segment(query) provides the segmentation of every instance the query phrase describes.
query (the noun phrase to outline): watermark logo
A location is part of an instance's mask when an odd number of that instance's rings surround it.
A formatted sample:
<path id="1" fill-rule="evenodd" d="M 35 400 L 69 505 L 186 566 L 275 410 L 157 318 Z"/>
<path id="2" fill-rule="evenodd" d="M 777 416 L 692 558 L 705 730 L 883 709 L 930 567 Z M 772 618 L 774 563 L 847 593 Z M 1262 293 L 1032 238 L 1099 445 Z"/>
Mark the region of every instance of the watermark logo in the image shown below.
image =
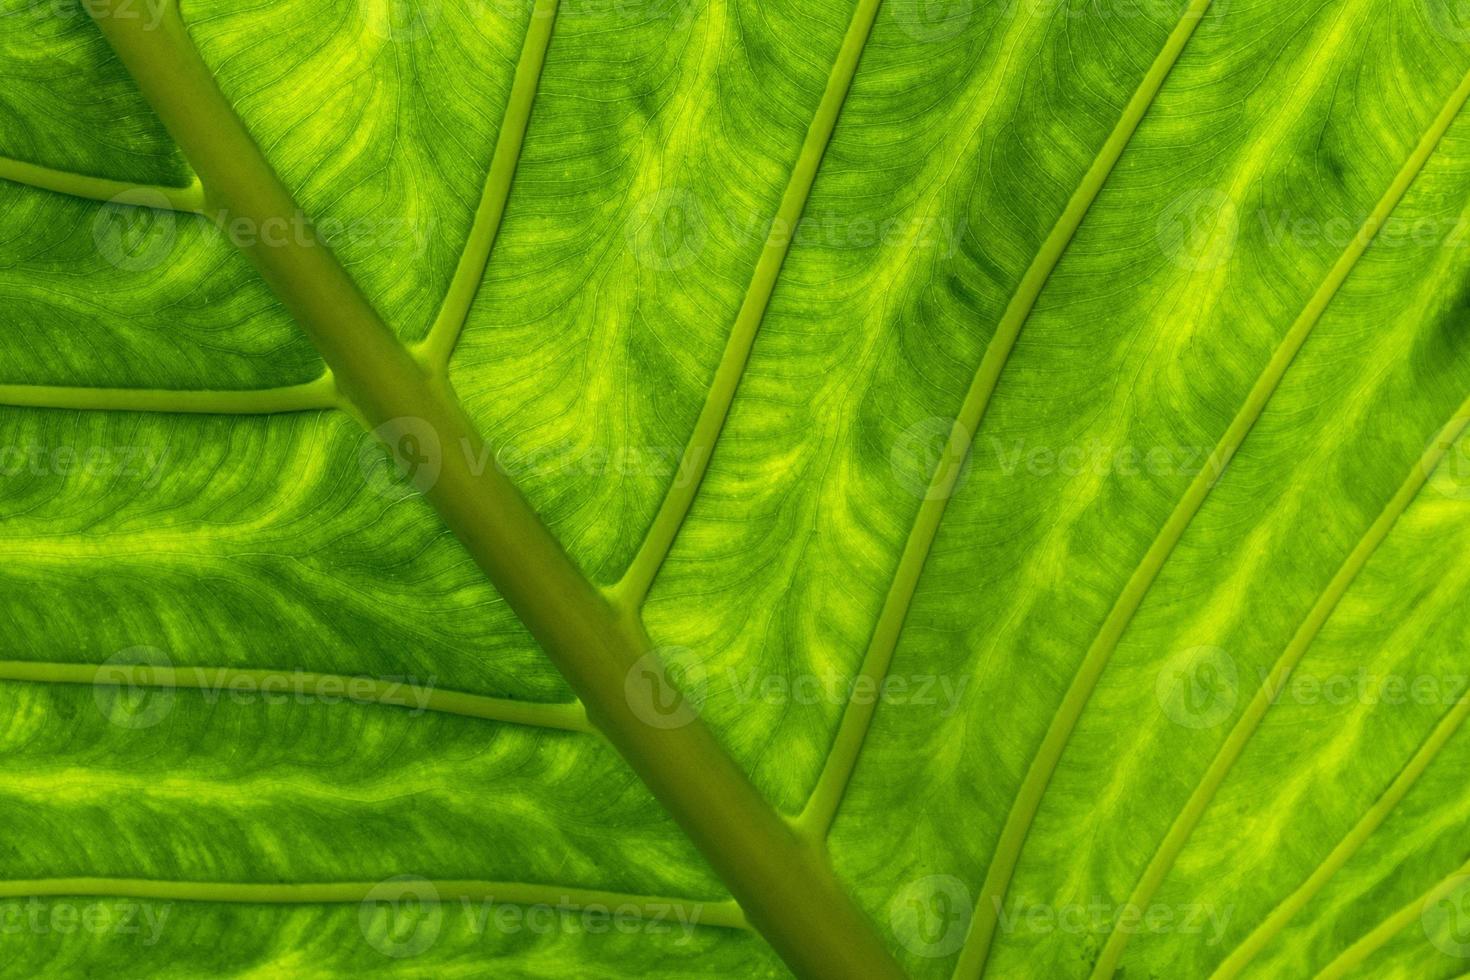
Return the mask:
<path id="1" fill-rule="evenodd" d="M 1006 907 L 998 896 L 992 898 L 1000 931 L 1007 934 L 1040 936 L 1054 934 L 1105 937 L 1114 932 L 1127 935 L 1146 934 L 1176 934 L 1197 936 L 1206 948 L 1223 943 L 1236 907 L 1199 903 L 1176 904 L 1153 903 L 1140 905 L 1130 902 L 1119 905 L 1095 894 L 1090 900 L 1048 904 L 1014 900 Z"/>
<path id="2" fill-rule="evenodd" d="M 1463 417 L 1453 420 L 1436 438 L 1436 448 L 1442 451 L 1442 455 L 1426 473 L 1430 490 L 1442 498 L 1453 500 L 1470 500 L 1470 428 Z"/>
<path id="3" fill-rule="evenodd" d="M 895 937 L 904 948 L 915 955 L 927 958 L 947 957 L 960 949 L 968 931 L 973 910 L 972 899 L 966 886 L 960 879 L 949 875 L 933 875 L 909 883 L 889 904 L 889 919 Z"/>
<path id="4" fill-rule="evenodd" d="M 1427 899 L 1421 912 L 1421 923 L 1426 936 L 1435 947 L 1445 954 L 1459 958 L 1470 958 L 1470 875 L 1460 875 L 1450 881 L 1448 891 L 1437 890 L 1438 895 Z"/>
<path id="5" fill-rule="evenodd" d="M 99 666 L 94 676 L 94 698 L 101 713 L 112 724 L 131 730 L 141 730 L 156 726 L 171 712 L 175 701 L 175 691 L 170 687 L 138 683 L 148 672 L 147 668 L 171 668 L 173 663 L 163 651 L 149 646 L 135 646 L 115 653 Z"/>
<path id="6" fill-rule="evenodd" d="M 93 219 L 92 236 L 98 252 L 107 263 L 125 272 L 147 272 L 166 262 L 172 254 L 178 235 L 177 217 L 167 197 L 158 191 L 137 188 L 115 196 L 102 205 Z"/>
<path id="7" fill-rule="evenodd" d="M 1175 266 L 1190 271 L 1209 271 L 1224 265 L 1232 256 L 1239 233 L 1240 223 L 1238 208 L 1230 196 L 1215 188 L 1196 188 L 1179 195 L 1161 213 L 1156 226 L 1156 238 L 1164 254 Z"/>
<path id="8" fill-rule="evenodd" d="M 687 648 L 666 647 L 651 651 L 638 658 L 625 675 L 624 692 L 628 704 L 635 716 L 650 727 L 667 730 L 684 727 L 696 719 L 707 680 L 706 671 Z"/>
<path id="9" fill-rule="evenodd" d="M 1232 657 L 1221 648 L 1210 646 L 1196 646 L 1178 652 L 1167 661 L 1156 677 L 1155 695 L 1165 715 L 1176 724 L 1193 729 L 1214 728 L 1231 716 L 1238 697 L 1239 687 L 1238 670 Z"/>
<path id="10" fill-rule="evenodd" d="M 627 224 L 626 235 L 635 259 L 643 266 L 662 272 L 682 270 L 697 262 L 705 245 L 706 229 L 702 207 L 693 193 L 681 186 L 659 190 L 640 199 L 633 208 Z"/>
<path id="11" fill-rule="evenodd" d="M 95 937 L 105 937 L 106 942 L 116 946 L 135 945 L 150 947 L 157 945 L 173 909 L 172 903 L 142 902 L 127 899 L 61 900 L 33 896 L 26 899 L 14 899 L 0 903 L 0 935 L 65 936 L 80 934 Z"/>
<path id="12" fill-rule="evenodd" d="M 420 877 L 405 875 L 387 879 L 374 886 L 362 900 L 359 910 L 359 927 L 370 945 L 385 956 L 401 959 L 419 955 L 433 945 L 442 930 L 444 913 L 438 892 L 433 883 Z"/>
<path id="13" fill-rule="evenodd" d="M 382 424 L 363 440 L 358 456 L 360 470 L 369 488 L 377 495 L 388 499 L 401 500 L 416 493 L 426 494 L 435 486 L 442 472 L 443 460 L 442 446 L 437 432 L 426 420 L 414 417 L 398 417 Z"/>
<path id="14" fill-rule="evenodd" d="M 945 499 L 953 495 L 964 483 L 968 477 L 970 465 L 970 434 L 952 418 L 931 417 L 909 426 L 896 439 L 890 453 L 890 467 L 895 479 L 906 491 L 922 499 Z"/>

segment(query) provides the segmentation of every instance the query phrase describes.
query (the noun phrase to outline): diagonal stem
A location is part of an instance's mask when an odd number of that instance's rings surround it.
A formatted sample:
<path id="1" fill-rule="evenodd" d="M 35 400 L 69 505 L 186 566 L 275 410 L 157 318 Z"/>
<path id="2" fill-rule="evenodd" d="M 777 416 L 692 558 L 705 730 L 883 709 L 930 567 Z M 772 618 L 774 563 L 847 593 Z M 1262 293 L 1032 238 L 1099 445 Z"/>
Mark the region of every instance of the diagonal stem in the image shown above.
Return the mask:
<path id="1" fill-rule="evenodd" d="M 668 689 L 659 659 L 637 618 L 617 612 L 578 569 L 513 485 L 495 467 L 475 464 L 487 458 L 484 443 L 446 383 L 431 377 L 385 325 L 331 252 L 308 228 L 303 235 L 242 243 L 242 249 L 321 353 L 359 418 L 412 465 L 416 484 L 583 700 L 591 722 L 602 731 L 710 862 L 752 923 L 798 976 L 821 980 L 898 979 L 903 973 L 837 879 L 823 854 L 805 846 L 685 703 L 654 697 L 651 705 L 635 696 L 644 682 Z M 138 19 L 115 16 L 130 0 L 100 0 L 89 7 L 115 51 L 209 190 L 210 202 L 233 219 L 261 227 L 289 220 L 302 213 L 228 103 L 174 11 L 154 30 Z"/>
<path id="2" fill-rule="evenodd" d="M 1425 911 L 1435 903 L 1463 890 L 1470 877 L 1470 863 L 1466 863 L 1451 875 L 1443 879 L 1422 895 L 1400 908 L 1344 950 L 1316 975 L 1316 980 L 1337 980 L 1350 974 L 1365 961 L 1411 924 L 1422 919 Z"/>

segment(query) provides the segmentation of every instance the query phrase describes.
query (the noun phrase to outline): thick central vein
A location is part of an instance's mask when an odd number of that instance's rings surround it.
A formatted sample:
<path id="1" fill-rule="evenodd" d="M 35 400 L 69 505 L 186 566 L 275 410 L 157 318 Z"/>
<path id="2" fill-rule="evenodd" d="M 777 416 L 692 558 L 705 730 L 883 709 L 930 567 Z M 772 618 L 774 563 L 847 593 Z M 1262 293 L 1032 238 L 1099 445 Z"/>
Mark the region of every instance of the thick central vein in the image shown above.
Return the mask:
<path id="1" fill-rule="evenodd" d="M 905 544 L 862 664 L 859 676 L 880 685 L 887 673 L 921 573 L 970 448 L 1010 354 L 1043 289 L 1198 24 L 1212 0 L 1193 0 L 1123 111 L 1117 123 L 1019 283 L 996 328 L 953 425 Z M 846 707 L 833 746 L 817 784 L 797 822 L 805 833 L 817 839 L 827 835 L 850 780 L 877 707 L 876 698 L 853 699 Z"/>
<path id="2" fill-rule="evenodd" d="M 970 934 L 957 977 L 979 976 L 997 924 L 997 916 L 1029 830 L 1051 778 L 1080 717 L 1122 635 L 1165 562 L 1257 420 L 1297 354 L 1344 281 L 1431 156 L 1470 94 L 1470 75 L 1466 76 L 1415 148 L 1387 190 L 1284 337 L 1202 469 L 1191 482 L 1122 591 L 1082 661 L 1023 780 L 1005 823 L 983 887 Z M 1097 966 L 1101 976 L 1109 973 L 1103 958 Z"/>
<path id="3" fill-rule="evenodd" d="M 621 605 L 637 609 L 644 600 L 694 502 L 728 415 L 784 262 L 842 108 L 879 8 L 879 0 L 859 0 L 787 185 L 730 334 L 715 375 L 673 481 L 635 557 L 619 583 L 611 590 Z"/>
<path id="4" fill-rule="evenodd" d="M 657 724 L 629 690 L 663 668 L 637 617 L 618 612 L 582 573 L 499 468 L 474 466 L 489 451 L 445 380 L 431 375 L 389 329 L 327 247 L 309 232 L 277 245 L 258 240 L 242 248 L 324 358 L 357 417 L 405 455 L 403 436 L 413 434 L 415 460 L 427 452 L 439 471 L 419 484 L 423 494 L 529 630 L 584 704 L 590 721 L 606 736 L 710 863 L 753 924 L 798 976 L 834 980 L 900 978 L 902 972 L 819 851 L 806 847 L 692 711 L 676 725 Z M 116 9 L 130 0 L 113 0 L 88 7 L 122 61 L 209 191 L 210 202 L 235 219 L 263 228 L 302 213 L 232 109 L 189 37 L 175 8 L 155 30 Z"/>

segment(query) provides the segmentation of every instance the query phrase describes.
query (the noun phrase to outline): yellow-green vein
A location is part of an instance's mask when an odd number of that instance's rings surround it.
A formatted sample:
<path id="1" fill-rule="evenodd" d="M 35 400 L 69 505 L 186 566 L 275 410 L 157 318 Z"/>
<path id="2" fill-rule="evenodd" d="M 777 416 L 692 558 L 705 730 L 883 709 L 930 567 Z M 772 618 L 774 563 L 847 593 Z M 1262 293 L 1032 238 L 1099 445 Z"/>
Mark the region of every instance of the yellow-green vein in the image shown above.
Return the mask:
<path id="1" fill-rule="evenodd" d="M 423 902 L 480 902 L 551 907 L 561 910 L 599 909 L 644 917 L 666 917 L 673 910 L 680 920 L 691 925 L 738 929 L 750 928 L 734 902 L 715 903 L 541 884 L 471 880 L 428 880 L 411 875 L 372 882 L 276 883 L 228 882 L 88 877 L 0 881 L 0 899 L 43 897 L 102 897 L 144 900 L 261 904 L 353 904 L 377 900 L 388 901 L 410 895 Z"/>
<path id="2" fill-rule="evenodd" d="M 312 381 L 286 387 L 252 390 L 182 390 L 75 387 L 36 385 L 0 385 L 0 405 L 23 407 L 99 411 L 237 415 L 286 413 L 339 408 L 341 404 L 332 375 L 328 372 Z"/>
<path id="3" fill-rule="evenodd" d="M 1470 93 L 1470 78 L 1467 74 L 1434 121 L 1387 190 L 1284 337 L 1199 474 L 1191 482 L 1119 596 L 1082 661 L 1025 776 L 1007 818 L 989 868 L 956 977 L 979 977 L 992 941 L 998 913 L 1035 814 L 1071 734 L 1121 636 L 1168 557 L 1259 416 L 1296 355 L 1347 276 L 1430 157 Z"/>
<path id="4" fill-rule="evenodd" d="M 1305 881 L 1274 909 L 1221 964 L 1211 976 L 1211 980 L 1225 980 L 1238 976 L 1245 968 L 1285 926 L 1308 903 L 1384 821 L 1470 714 L 1470 698 L 1462 697 L 1446 714 L 1384 793 Z"/>
<path id="5" fill-rule="evenodd" d="M 998 324 L 964 400 L 912 526 L 860 669 L 860 676 L 878 683 L 885 677 L 924 564 L 967 455 L 1011 351 L 1042 290 L 1195 29 L 1212 0 L 1193 0 L 1129 101 L 1114 128 L 1022 278 Z M 858 699 L 847 704 L 832 748 L 811 797 L 795 822 L 804 834 L 824 838 L 834 820 L 876 709 L 875 699 Z"/>
<path id="6" fill-rule="evenodd" d="M 1438 435 L 1333 576 L 1247 706 L 1167 832 L 1128 900 L 1132 907 L 1147 907 L 1221 786 L 1292 673 L 1359 573 L 1419 492 L 1440 461 L 1470 421 L 1470 401 L 1465 402 Z M 1359 824 L 1302 887 L 1309 890 L 1301 900 L 1303 904 L 1350 855 L 1410 787 L 1463 717 L 1463 708 L 1457 705 L 1445 719 L 1452 727 L 1438 729 Z M 1112 976 L 1130 937 L 1126 931 L 1112 931 L 1093 969 L 1094 980 Z M 1279 928 L 1286 918 L 1281 918 L 1273 928 Z"/>
<path id="7" fill-rule="evenodd" d="M 579 703 L 561 704 L 518 701 L 366 676 L 337 675 L 312 672 L 218 667 L 173 667 L 144 664 L 93 664 L 14 661 L 0 661 L 0 681 L 190 689 L 220 693 L 251 692 L 267 697 L 282 696 L 328 697 L 401 707 L 419 711 L 432 711 L 507 723 L 590 734 L 596 734 Z"/>
<path id="8" fill-rule="evenodd" d="M 1470 874 L 1470 863 L 1467 863 L 1418 898 L 1402 907 L 1347 948 L 1317 974 L 1316 980 L 1339 980 L 1365 961 L 1407 926 L 1421 917 L 1430 904 L 1444 898 L 1465 885 Z"/>
<path id="9" fill-rule="evenodd" d="M 676 727 L 651 725 L 626 692 L 634 671 L 657 671 L 658 657 L 636 617 L 615 609 L 580 570 L 513 484 L 497 469 L 472 465 L 486 444 L 447 384 L 431 375 L 398 339 L 308 222 L 302 241 L 235 243 L 258 270 L 330 366 L 356 416 L 391 444 L 394 428 L 406 418 L 436 434 L 441 444 L 463 446 L 465 453 L 444 453 L 440 470 L 423 494 L 580 697 L 588 715 L 710 862 L 748 918 L 796 974 L 813 978 L 899 980 L 902 970 L 824 858 L 803 845 L 698 716 Z M 116 14 L 121 0 L 99 0 L 87 9 L 224 214 L 261 224 L 301 211 L 231 106 L 189 36 L 176 8 L 169 8 L 157 30 Z"/>
<path id="10" fill-rule="evenodd" d="M 14 183 L 83 199 L 200 214 L 205 212 L 205 197 L 203 188 L 197 180 L 185 188 L 138 184 L 57 170 L 0 156 L 0 179 Z"/>
<path id="11" fill-rule="evenodd" d="M 635 557 L 611 593 L 627 609 L 641 606 L 693 503 L 728 414 L 789 247 L 848 92 L 879 8 L 879 0 L 859 0 L 828 78 L 827 86 L 811 123 L 741 305 L 710 388 L 671 485 Z"/>
<path id="12" fill-rule="evenodd" d="M 510 193 L 555 22 L 559 0 L 535 0 L 480 203 L 454 275 L 433 326 L 416 352 L 435 372 L 445 372 L 486 271 Z"/>

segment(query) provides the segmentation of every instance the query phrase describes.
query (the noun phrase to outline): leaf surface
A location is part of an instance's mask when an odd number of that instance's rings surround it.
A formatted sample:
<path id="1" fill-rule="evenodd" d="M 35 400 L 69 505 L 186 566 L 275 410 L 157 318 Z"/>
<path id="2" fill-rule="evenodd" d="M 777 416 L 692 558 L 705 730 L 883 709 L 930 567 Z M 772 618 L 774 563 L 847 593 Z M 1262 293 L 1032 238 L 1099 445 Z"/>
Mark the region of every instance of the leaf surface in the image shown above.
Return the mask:
<path id="1" fill-rule="evenodd" d="M 911 976 L 1455 976 L 1470 948 L 1461 931 L 1470 353 L 1466 345 L 1469 27 L 1438 1 L 925 4 L 923 1 L 135 5 L 139 23 L 102 25 L 70 6 L 0 0 L 0 811 L 8 975 L 836 976 L 822 944 L 878 943 Z M 302 289 L 331 287 L 260 259 L 265 228 L 234 225 L 239 191 L 196 179 L 190 154 L 212 136 L 164 120 L 200 99 L 157 92 L 121 45 L 180 19 L 188 47 L 318 238 L 385 326 L 392 354 L 425 377 L 425 417 L 442 398 L 485 442 L 371 428 L 400 393 L 373 389 L 301 310 Z M 510 480 L 564 551 L 583 594 L 522 594 L 541 566 L 486 553 L 482 530 L 418 465 Z M 868 920 L 790 900 L 740 855 L 795 853 L 832 873 Z M 721 837 L 670 784 L 752 786 Z M 561 619 L 611 625 L 606 678 L 560 648 Z"/>

